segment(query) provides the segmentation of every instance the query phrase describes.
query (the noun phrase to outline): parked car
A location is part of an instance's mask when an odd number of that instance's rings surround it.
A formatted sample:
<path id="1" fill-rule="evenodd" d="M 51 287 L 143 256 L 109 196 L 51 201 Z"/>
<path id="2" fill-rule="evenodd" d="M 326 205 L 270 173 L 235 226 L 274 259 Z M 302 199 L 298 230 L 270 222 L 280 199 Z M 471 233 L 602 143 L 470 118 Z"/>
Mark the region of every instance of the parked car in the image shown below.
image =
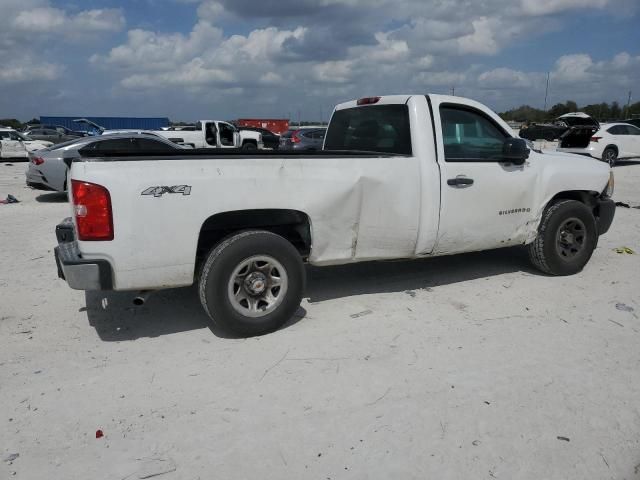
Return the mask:
<path id="1" fill-rule="evenodd" d="M 640 128 L 640 118 L 636 118 L 634 119 L 630 119 L 624 120 L 624 123 L 627 123 L 637 127 Z"/>
<path id="2" fill-rule="evenodd" d="M 62 126 L 50 126 L 46 125 L 39 128 L 29 128 L 23 133 L 29 138 L 35 140 L 40 140 L 49 141 L 54 144 L 61 143 L 81 138 L 85 135 L 78 132 L 74 132 Z"/>
<path id="3" fill-rule="evenodd" d="M 263 143 L 265 148 L 278 149 L 280 144 L 280 135 L 274 133 L 264 128 L 256 127 L 250 127 L 240 126 L 238 128 L 240 132 L 247 131 L 257 132 L 261 134 Z"/>
<path id="4" fill-rule="evenodd" d="M 35 151 L 54 145 L 52 142 L 39 140 L 33 140 L 11 128 L 4 128 L 0 128 L 0 158 L 28 158 L 28 152 Z"/>
<path id="5" fill-rule="evenodd" d="M 72 161 L 69 174 L 72 217 L 58 225 L 55 255 L 60 275 L 72 288 L 87 290 L 149 290 L 187 286 L 197 282 L 201 305 L 214 322 L 241 335 L 259 335 L 279 328 L 296 313 L 305 290 L 305 262 L 318 266 L 375 260 L 421 258 L 526 244 L 532 264 L 549 275 L 569 275 L 579 272 L 589 260 L 600 236 L 608 231 L 617 207 L 611 198 L 614 177 L 609 166 L 584 156 L 530 150 L 525 140 L 514 137 L 505 121 L 480 103 L 462 97 L 434 95 L 396 95 L 360 99 L 338 105 L 333 112 L 322 151 L 265 152 L 211 151 L 175 151 L 175 162 L 163 156 L 106 155 L 88 151 Z"/>
<path id="6" fill-rule="evenodd" d="M 68 169 L 66 161 L 79 156 L 79 151 L 83 149 L 94 151 L 118 151 L 133 154 L 144 151 L 151 151 L 164 152 L 168 150 L 180 149 L 181 147 L 161 137 L 142 133 L 124 133 L 104 136 L 85 137 L 49 147 L 43 150 L 32 152 L 29 156 L 30 163 L 26 173 L 26 184 L 34 189 L 58 191 L 62 192 L 67 190 L 67 173 Z"/>
<path id="7" fill-rule="evenodd" d="M 588 115 L 582 112 L 575 112 L 573 113 L 568 113 L 558 117 L 551 123 L 526 125 L 521 128 L 519 132 L 519 136 L 532 141 L 541 140 L 553 141 L 558 139 L 568 130 L 573 127 L 580 126 L 598 126 L 598 122 Z"/>
<path id="8" fill-rule="evenodd" d="M 617 160 L 640 157 L 640 128 L 626 123 L 618 123 L 602 124 L 594 134 L 591 130 L 577 129 L 563 137 L 557 151 L 588 155 L 608 163 L 611 167 L 615 166 Z"/>
<path id="9" fill-rule="evenodd" d="M 300 129 L 290 130 L 282 135 L 280 142 L 280 149 L 285 150 L 302 150 L 313 151 L 322 150 L 327 128 L 302 128 Z"/>

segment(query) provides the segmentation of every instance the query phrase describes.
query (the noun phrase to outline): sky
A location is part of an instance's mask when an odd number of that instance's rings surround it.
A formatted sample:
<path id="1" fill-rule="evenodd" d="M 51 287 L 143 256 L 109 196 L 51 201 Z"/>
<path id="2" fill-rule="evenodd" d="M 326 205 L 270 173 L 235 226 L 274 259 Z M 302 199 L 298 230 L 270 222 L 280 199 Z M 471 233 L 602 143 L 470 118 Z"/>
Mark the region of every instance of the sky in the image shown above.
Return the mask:
<path id="1" fill-rule="evenodd" d="M 167 116 L 173 120 L 230 119 L 247 117 L 327 120 L 335 104 L 364 96 L 395 94 L 451 93 L 476 99 L 499 111 L 526 104 L 543 108 L 547 73 L 550 79 L 548 105 L 573 99 L 580 105 L 614 100 L 626 105 L 629 90 L 637 102 L 640 98 L 640 0 L 99 0 L 0 0 L 0 118 L 28 119 L 44 115 L 113 116 Z"/>

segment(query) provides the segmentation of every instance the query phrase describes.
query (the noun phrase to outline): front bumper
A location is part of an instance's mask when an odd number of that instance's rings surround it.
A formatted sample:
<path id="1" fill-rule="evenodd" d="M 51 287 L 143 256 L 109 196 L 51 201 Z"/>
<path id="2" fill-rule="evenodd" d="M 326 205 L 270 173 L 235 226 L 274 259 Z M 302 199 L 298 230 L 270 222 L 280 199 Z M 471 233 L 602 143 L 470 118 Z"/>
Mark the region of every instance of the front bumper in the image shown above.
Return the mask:
<path id="1" fill-rule="evenodd" d="M 56 236 L 59 244 L 54 250 L 54 254 L 59 278 L 65 280 L 72 289 L 81 290 L 113 290 L 113 278 L 111 265 L 105 260 L 89 260 L 83 259 L 78 247 L 72 218 L 68 218 L 56 226 Z"/>
<path id="2" fill-rule="evenodd" d="M 600 197 L 597 201 L 597 205 L 595 210 L 598 230 L 599 235 L 603 235 L 609 230 L 614 218 L 616 207 L 615 203 L 610 197 Z"/>

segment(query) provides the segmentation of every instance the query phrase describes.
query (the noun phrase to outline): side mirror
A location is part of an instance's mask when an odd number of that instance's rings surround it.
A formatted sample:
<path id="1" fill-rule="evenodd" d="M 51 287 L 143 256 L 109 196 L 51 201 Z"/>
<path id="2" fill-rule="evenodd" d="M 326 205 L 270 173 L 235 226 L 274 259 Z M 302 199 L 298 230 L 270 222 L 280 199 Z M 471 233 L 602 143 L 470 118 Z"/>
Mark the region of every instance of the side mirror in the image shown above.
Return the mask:
<path id="1" fill-rule="evenodd" d="M 502 160 L 506 162 L 510 162 L 516 165 L 523 165 L 528 158 L 530 153 L 526 140 L 519 138 L 509 138 L 504 141 L 502 151 Z"/>

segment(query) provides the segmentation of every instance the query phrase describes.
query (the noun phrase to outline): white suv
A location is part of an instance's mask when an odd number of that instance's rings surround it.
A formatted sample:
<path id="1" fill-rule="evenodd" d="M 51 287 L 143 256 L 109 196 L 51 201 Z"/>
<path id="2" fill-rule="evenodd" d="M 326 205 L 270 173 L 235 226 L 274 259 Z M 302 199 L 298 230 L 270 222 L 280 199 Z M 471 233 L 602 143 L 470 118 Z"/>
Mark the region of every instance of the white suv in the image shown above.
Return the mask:
<path id="1" fill-rule="evenodd" d="M 640 128 L 627 123 L 600 124 L 600 129 L 594 133 L 588 131 L 584 129 L 569 133 L 562 138 L 558 151 L 588 155 L 606 162 L 613 167 L 618 159 L 640 157 Z"/>

